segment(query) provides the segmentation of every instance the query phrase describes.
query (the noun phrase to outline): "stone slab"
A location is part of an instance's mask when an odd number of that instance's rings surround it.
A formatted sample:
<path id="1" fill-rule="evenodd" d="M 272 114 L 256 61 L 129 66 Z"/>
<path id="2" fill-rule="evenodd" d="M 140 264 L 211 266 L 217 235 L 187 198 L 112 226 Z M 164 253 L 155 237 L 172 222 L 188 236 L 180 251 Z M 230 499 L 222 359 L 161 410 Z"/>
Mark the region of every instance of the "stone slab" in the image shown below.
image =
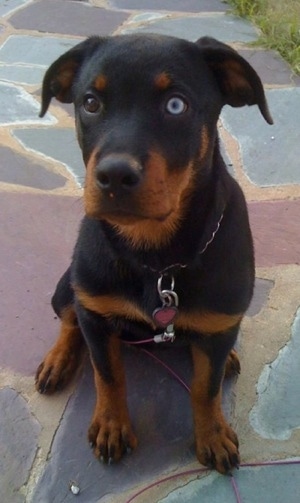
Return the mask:
<path id="1" fill-rule="evenodd" d="M 159 499 L 157 503 L 177 503 L 181 502 L 196 503 L 236 503 L 236 499 L 232 487 L 230 477 L 221 476 L 214 472 L 213 472 L 208 475 L 199 479 L 187 483 L 179 478 L 174 484 L 179 485 L 175 489 L 170 491 L 170 492 L 166 497 Z M 148 496 L 150 492 L 146 492 L 144 496 Z"/>
<path id="2" fill-rule="evenodd" d="M 224 42 L 251 42 L 257 40 L 257 33 L 251 24 L 239 18 L 229 15 L 224 15 L 220 14 L 214 16 L 206 15 L 208 16 L 177 17 L 173 19 L 168 19 L 164 18 L 133 27 L 128 27 L 125 25 L 122 29 L 122 33 L 147 33 L 152 32 L 162 34 L 175 36 L 189 40 L 194 41 L 202 36 L 206 35 L 214 37 Z"/>
<path id="3" fill-rule="evenodd" d="M 267 466 L 252 468 L 242 468 L 235 475 L 235 480 L 239 491 L 240 499 L 243 503 L 252 503 L 256 502 L 271 503 L 283 503 L 281 502 L 295 503 L 299 503 L 300 487 L 300 463 L 298 464 Z"/>
<path id="4" fill-rule="evenodd" d="M 7 16 L 19 8 L 26 5 L 27 2 L 28 4 L 31 0 L 8 0 L 0 3 L 0 16 Z"/>
<path id="5" fill-rule="evenodd" d="M 270 292 L 274 285 L 273 281 L 263 279 L 259 278 L 255 278 L 255 283 L 254 292 L 252 301 L 247 311 L 247 316 L 256 316 L 267 303 Z"/>
<path id="6" fill-rule="evenodd" d="M 13 84 L 0 82 L 0 107 L 1 111 L 0 122 L 2 126 L 22 124 L 36 124 L 45 125 L 54 124 L 58 121 L 50 114 L 40 120 L 38 116 L 41 105 L 28 93 L 22 88 Z"/>
<path id="7" fill-rule="evenodd" d="M 251 182 L 262 187 L 290 184 L 300 184 L 300 178 L 299 162 L 300 154 L 299 129 L 300 106 L 300 88 L 290 88 L 265 91 L 274 123 L 271 127 L 265 122 L 256 106 L 235 109 L 226 106 L 221 114 L 224 127 L 239 141 L 244 170 Z"/>
<path id="8" fill-rule="evenodd" d="M 218 0 L 185 0 L 183 3 L 182 0 L 110 0 L 108 5 L 122 9 L 145 10 L 164 10 L 172 12 L 172 11 L 197 12 L 209 12 L 226 11 L 229 7 L 224 3 Z"/>
<path id="9" fill-rule="evenodd" d="M 8 387 L 4 387 L 0 392 L 0 443 L 1 447 L 0 466 L 0 498 L 1 502 L 22 503 L 26 500 L 18 491 L 26 482 L 29 476 L 30 470 L 37 451 L 38 443 L 38 437 L 40 430 L 40 425 L 32 416 L 24 399 L 14 390 Z"/>
<path id="10" fill-rule="evenodd" d="M 64 38 L 44 36 L 18 35 L 11 35 L 0 48 L 0 62 L 6 63 L 12 65 L 16 65 L 21 66 L 20 70 L 22 71 L 22 67 L 26 65 L 42 67 L 43 71 L 56 59 L 63 53 L 70 49 L 76 44 L 80 42 L 80 39 L 70 38 Z"/>
<path id="11" fill-rule="evenodd" d="M 294 75 L 290 67 L 276 51 L 270 50 L 258 50 L 257 48 L 253 49 L 243 49 L 238 51 L 253 67 L 257 72 L 264 84 L 276 86 L 279 85 L 288 85 L 286 86 L 300 85 L 300 76 Z"/>
<path id="12" fill-rule="evenodd" d="M 62 175 L 51 172 L 44 167 L 33 160 L 19 154 L 7 147 L 0 147 L 0 182 L 29 187 L 36 188 L 43 190 L 52 190 L 56 188 L 64 186 L 66 182 L 66 178 Z"/>
<path id="13" fill-rule="evenodd" d="M 59 325 L 50 306 L 50 300 L 58 280 L 69 264 L 82 212 L 82 203 L 77 198 L 46 195 L 21 194 L 15 193 L 1 193 L 0 202 L 1 221 L 0 225 L 1 245 L 0 250 L 1 272 L 0 337 L 0 367 L 28 375 L 33 375 L 44 354 L 53 343 L 58 333 Z"/>
<path id="14" fill-rule="evenodd" d="M 85 2 L 80 2 L 61 0 L 53 0 L 47 2 L 40 0 L 31 4 L 25 9 L 20 10 L 10 17 L 10 22 L 14 28 L 21 29 L 32 30 L 49 33 L 57 33 L 81 36 L 100 35 L 108 35 L 114 32 L 129 16 L 123 12 L 112 11 L 92 6 Z"/>
<path id="15" fill-rule="evenodd" d="M 30 66 L 12 65 L 0 65 L 0 79 L 3 81 L 11 82 L 19 84 L 32 85 L 41 83 L 45 72 L 45 68 L 39 68 Z"/>
<path id="16" fill-rule="evenodd" d="M 139 444 L 137 450 L 117 464 L 110 466 L 104 466 L 95 459 L 87 443 L 86 434 L 95 401 L 94 388 L 90 365 L 85 368 L 84 375 L 76 392 L 69 403 L 53 443 L 50 459 L 35 492 L 32 503 L 38 503 L 42 501 L 61 502 L 72 502 L 74 497 L 69 490 L 69 480 L 75 480 L 81 489 L 80 501 L 84 503 L 93 503 L 97 501 L 114 501 L 113 494 L 119 494 L 135 485 L 158 478 L 164 473 L 186 466 L 190 462 L 195 460 L 191 407 L 189 394 L 168 372 L 165 368 L 139 349 L 124 349 L 128 390 L 128 402 L 134 428 L 139 440 Z M 191 375 L 191 366 L 190 355 L 185 349 L 170 347 L 161 350 L 156 349 L 154 354 L 165 362 L 189 384 Z M 230 416 L 233 397 L 231 384 L 227 382 L 224 393 L 224 406 L 227 416 Z"/>
<path id="17" fill-rule="evenodd" d="M 81 152 L 76 139 L 75 130 L 72 128 L 53 128 L 49 129 L 41 128 L 31 128 L 29 129 L 17 129 L 12 132 L 15 138 L 21 142 L 25 149 L 34 151 L 38 154 L 45 156 L 53 161 L 57 161 L 63 164 L 66 169 L 74 176 L 78 184 L 84 184 L 85 170 Z"/>
<path id="18" fill-rule="evenodd" d="M 250 423 L 255 430 L 261 437 L 270 439 L 283 440 L 289 439 L 294 430 L 300 428 L 300 390 L 299 386 L 300 374 L 300 309 L 298 309 L 291 331 L 291 338 L 287 345 L 280 350 L 277 357 L 273 362 L 266 365 L 260 376 L 257 386 L 257 400 L 250 414 Z M 300 484 L 299 491 L 298 495 L 300 495 Z"/>
<path id="19" fill-rule="evenodd" d="M 300 227 L 299 223 L 300 207 L 300 199 L 295 200 L 276 201 L 262 202 L 250 202 L 248 205 L 250 221 L 254 239 L 256 263 L 257 267 L 269 267 L 286 264 L 299 264 L 300 252 Z"/>
<path id="20" fill-rule="evenodd" d="M 86 368 L 84 376 L 76 393 L 70 402 L 54 441 L 50 460 L 34 495 L 32 503 L 37 503 L 41 501 L 66 502 L 73 501 L 73 497 L 68 488 L 68 480 L 75 480 L 81 489 L 80 500 L 85 503 L 93 503 L 115 493 L 119 493 L 141 482 L 158 475 L 165 469 L 183 465 L 193 459 L 190 449 L 192 442 L 192 423 L 188 393 L 166 373 L 164 369 L 138 350 L 128 351 L 126 365 L 128 388 L 128 401 L 135 431 L 139 439 L 138 449 L 119 463 L 110 467 L 104 466 L 95 459 L 88 445 L 86 434 L 95 401 L 94 386 L 90 366 Z M 184 356 L 177 371 L 181 373 L 185 363 Z M 177 358 L 175 368 L 178 363 Z"/>
<path id="21" fill-rule="evenodd" d="M 290 503 L 298 503 L 300 491 L 300 464 L 291 464 L 282 465 L 271 465 L 259 467 L 241 467 L 240 470 L 235 472 L 232 478 L 221 476 L 215 473 L 210 473 L 208 476 L 186 483 L 183 477 L 176 479 L 174 483 L 178 486 L 165 497 L 159 500 L 158 503 L 178 503 L 184 501 L 191 503 L 225 503 L 235 503 L 238 501 L 244 503 L 264 502 L 265 503 L 280 503 L 287 501 Z M 151 490 L 144 492 L 144 495 L 150 502 Z"/>

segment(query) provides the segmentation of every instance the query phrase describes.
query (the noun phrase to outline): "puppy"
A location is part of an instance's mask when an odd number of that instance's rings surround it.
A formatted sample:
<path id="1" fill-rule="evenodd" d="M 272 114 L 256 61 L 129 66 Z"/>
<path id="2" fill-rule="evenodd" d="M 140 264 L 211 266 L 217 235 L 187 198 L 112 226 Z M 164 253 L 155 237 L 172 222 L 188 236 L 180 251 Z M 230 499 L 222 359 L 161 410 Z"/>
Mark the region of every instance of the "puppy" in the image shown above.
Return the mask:
<path id="1" fill-rule="evenodd" d="M 97 400 L 88 435 L 96 456 L 105 462 L 111 463 L 136 447 L 137 441 L 131 426 L 126 400 L 125 376 L 120 347 L 122 338 L 141 340 L 152 338 L 166 345 L 175 339 L 190 345 L 194 369 L 191 391 L 197 457 L 200 463 L 227 474 L 240 463 L 237 436 L 225 419 L 221 407 L 221 392 L 224 373 L 239 372 L 239 360 L 233 348 L 243 316 L 249 305 L 253 293 L 254 273 L 253 245 L 244 196 L 239 186 L 227 171 L 219 149 L 217 123 L 221 109 L 226 104 L 236 107 L 256 105 L 267 122 L 272 123 L 261 82 L 253 68 L 231 48 L 211 38 L 201 38 L 195 43 L 161 35 L 128 35 L 104 38 L 92 37 L 74 47 L 52 64 L 46 73 L 43 84 L 41 116 L 45 114 L 53 97 L 64 103 L 74 102 L 77 134 L 86 168 L 86 178 L 84 194 L 85 211 L 71 264 L 59 282 L 52 300 L 54 310 L 62 321 L 59 338 L 37 370 L 36 387 L 40 393 L 51 393 L 68 383 L 78 366 L 83 348 L 87 345 L 94 371 Z"/>

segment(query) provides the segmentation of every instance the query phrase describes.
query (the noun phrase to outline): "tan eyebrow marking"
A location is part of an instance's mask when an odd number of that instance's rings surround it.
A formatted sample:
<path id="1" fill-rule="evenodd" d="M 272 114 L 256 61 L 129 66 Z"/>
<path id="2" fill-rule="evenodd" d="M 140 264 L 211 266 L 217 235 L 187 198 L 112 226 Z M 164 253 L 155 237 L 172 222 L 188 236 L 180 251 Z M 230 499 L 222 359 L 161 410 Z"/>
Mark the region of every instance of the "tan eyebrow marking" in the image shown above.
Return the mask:
<path id="1" fill-rule="evenodd" d="M 167 72 L 162 72 L 155 77 L 154 82 L 155 85 L 158 89 L 163 90 L 167 89 L 171 84 L 171 79 Z"/>
<path id="2" fill-rule="evenodd" d="M 97 76 L 94 82 L 94 86 L 97 90 L 101 92 L 102 91 L 107 87 L 107 79 L 104 75 L 101 75 Z"/>

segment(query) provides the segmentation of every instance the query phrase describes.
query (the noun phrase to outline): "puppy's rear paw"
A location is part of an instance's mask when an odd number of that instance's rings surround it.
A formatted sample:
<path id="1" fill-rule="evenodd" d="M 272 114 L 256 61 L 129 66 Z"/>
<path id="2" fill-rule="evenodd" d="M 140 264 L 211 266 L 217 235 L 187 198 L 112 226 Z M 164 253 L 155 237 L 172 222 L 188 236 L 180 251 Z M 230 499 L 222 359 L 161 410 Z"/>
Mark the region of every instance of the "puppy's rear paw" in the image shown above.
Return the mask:
<path id="1" fill-rule="evenodd" d="M 240 374 L 241 368 L 239 359 L 238 354 L 236 350 L 232 349 L 229 354 L 226 361 L 225 370 L 225 377 L 227 378 L 234 377 Z"/>

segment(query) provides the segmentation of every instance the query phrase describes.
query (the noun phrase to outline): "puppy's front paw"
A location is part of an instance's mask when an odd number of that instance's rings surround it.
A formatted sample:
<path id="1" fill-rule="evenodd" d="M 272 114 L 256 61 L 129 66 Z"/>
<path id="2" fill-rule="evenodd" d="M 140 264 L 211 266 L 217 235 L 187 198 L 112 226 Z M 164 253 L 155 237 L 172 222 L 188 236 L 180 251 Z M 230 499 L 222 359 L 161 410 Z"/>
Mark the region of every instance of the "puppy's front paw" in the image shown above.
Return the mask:
<path id="1" fill-rule="evenodd" d="M 109 411 L 103 411 L 99 412 L 96 408 L 88 433 L 88 439 L 96 457 L 99 458 L 102 462 L 110 464 L 119 460 L 126 453 L 130 453 L 137 445 L 137 440 L 132 430 L 129 419 L 122 414 L 117 412 L 113 413 Z"/>
<path id="2" fill-rule="evenodd" d="M 205 431 L 196 431 L 196 447 L 197 457 L 200 463 L 210 468 L 213 468 L 222 474 L 230 473 L 234 468 L 238 468 L 240 463 L 240 458 L 238 448 L 238 440 L 236 434 L 228 424 L 224 421 L 212 421 L 210 427 Z"/>

